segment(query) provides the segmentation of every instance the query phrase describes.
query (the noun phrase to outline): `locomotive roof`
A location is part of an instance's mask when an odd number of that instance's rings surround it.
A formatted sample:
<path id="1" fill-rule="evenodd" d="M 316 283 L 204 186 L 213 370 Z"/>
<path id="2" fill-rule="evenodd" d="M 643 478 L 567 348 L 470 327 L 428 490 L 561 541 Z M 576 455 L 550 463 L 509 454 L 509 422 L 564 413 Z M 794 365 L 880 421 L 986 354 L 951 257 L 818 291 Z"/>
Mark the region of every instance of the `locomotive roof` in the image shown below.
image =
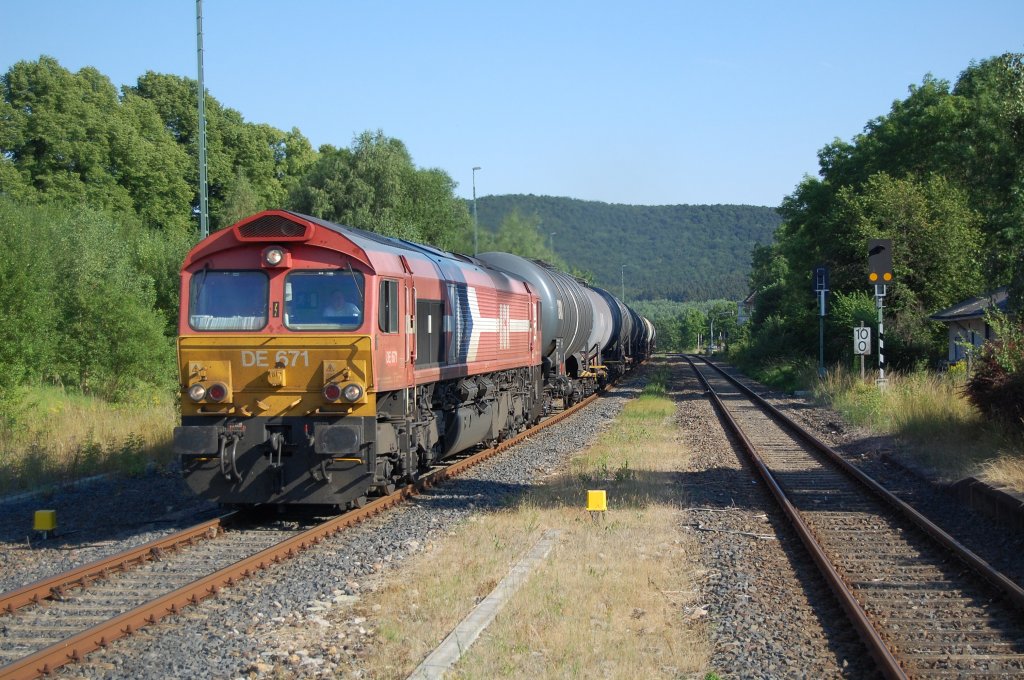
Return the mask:
<path id="1" fill-rule="evenodd" d="M 184 266 L 188 266 L 198 258 L 206 257 L 222 250 L 235 247 L 241 241 L 305 241 L 309 238 L 296 233 L 288 233 L 287 229 L 280 226 L 284 220 L 300 225 L 310 225 L 327 230 L 343 237 L 365 253 L 387 251 L 397 254 L 415 254 L 433 261 L 438 267 L 444 267 L 445 263 L 461 262 L 478 267 L 487 267 L 482 261 L 460 254 L 447 252 L 434 247 L 345 225 L 341 225 L 316 217 L 289 210 L 268 210 L 240 220 L 230 227 L 215 232 L 194 247 L 185 261 Z M 247 235 L 247 230 L 255 232 Z"/>
<path id="2" fill-rule="evenodd" d="M 282 211 L 340 234 L 351 240 L 365 250 L 366 244 L 359 241 L 365 240 L 401 250 L 417 252 L 435 258 L 455 259 L 479 266 L 483 264 L 467 256 L 442 250 L 425 244 L 421 244 L 403 239 L 384 235 L 358 228 L 334 223 L 315 217 L 292 211 Z"/>

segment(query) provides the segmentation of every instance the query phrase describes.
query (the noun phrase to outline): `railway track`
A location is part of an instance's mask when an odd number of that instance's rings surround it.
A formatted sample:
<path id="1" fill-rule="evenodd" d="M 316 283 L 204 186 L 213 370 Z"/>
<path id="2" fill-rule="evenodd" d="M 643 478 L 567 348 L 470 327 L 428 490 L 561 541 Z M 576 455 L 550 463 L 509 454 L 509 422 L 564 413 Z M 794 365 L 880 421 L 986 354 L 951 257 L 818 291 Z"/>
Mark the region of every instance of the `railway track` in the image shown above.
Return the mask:
<path id="1" fill-rule="evenodd" d="M 815 561 L 886 677 L 1021 677 L 1024 673 L 1024 591 L 871 479 L 842 460 L 837 454 L 743 385 L 707 361 L 701 367 L 687 357 L 723 417 L 743 445 L 756 468 Z"/>
<path id="2" fill-rule="evenodd" d="M 279 522 L 246 528 L 228 526 L 239 518 L 234 514 L 211 520 L 142 546 L 0 595 L 0 680 L 19 680 L 43 676 L 147 625 L 152 624 L 206 598 L 345 529 L 382 512 L 422 490 L 457 475 L 592 403 L 598 396 L 593 395 L 577 404 L 556 412 L 537 426 L 490 448 L 461 457 L 424 475 L 419 481 L 356 509 L 310 527 L 286 526 Z"/>

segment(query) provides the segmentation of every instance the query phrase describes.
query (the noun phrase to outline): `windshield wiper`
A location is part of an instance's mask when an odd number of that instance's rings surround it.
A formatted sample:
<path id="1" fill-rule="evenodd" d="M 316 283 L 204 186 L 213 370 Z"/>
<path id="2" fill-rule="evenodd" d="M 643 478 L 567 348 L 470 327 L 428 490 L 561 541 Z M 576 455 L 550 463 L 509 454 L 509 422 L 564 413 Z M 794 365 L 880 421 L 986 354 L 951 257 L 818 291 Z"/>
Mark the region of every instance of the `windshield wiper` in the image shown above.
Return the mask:
<path id="1" fill-rule="evenodd" d="M 364 296 L 363 291 L 360 285 L 359 279 L 355 275 L 354 270 L 350 262 L 346 262 L 346 268 L 350 275 L 355 285 L 357 292 L 359 295 L 360 305 L 360 309 L 365 309 L 364 300 Z"/>

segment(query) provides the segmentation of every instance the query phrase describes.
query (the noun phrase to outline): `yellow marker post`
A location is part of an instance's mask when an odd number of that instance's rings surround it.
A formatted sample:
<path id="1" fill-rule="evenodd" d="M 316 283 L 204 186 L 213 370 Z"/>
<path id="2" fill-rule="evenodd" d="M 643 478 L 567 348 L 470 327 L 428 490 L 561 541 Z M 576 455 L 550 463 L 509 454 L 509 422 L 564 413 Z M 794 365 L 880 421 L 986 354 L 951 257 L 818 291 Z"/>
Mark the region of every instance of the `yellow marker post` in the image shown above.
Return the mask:
<path id="1" fill-rule="evenodd" d="M 49 532 L 55 531 L 56 527 L 56 510 L 37 510 L 34 514 L 34 530 L 42 533 L 45 540 L 48 536 Z"/>
<path id="2" fill-rule="evenodd" d="M 597 519 L 596 513 L 604 513 L 607 509 L 606 494 L 606 490 L 588 490 L 587 495 L 587 509 L 590 513 L 593 519 Z"/>

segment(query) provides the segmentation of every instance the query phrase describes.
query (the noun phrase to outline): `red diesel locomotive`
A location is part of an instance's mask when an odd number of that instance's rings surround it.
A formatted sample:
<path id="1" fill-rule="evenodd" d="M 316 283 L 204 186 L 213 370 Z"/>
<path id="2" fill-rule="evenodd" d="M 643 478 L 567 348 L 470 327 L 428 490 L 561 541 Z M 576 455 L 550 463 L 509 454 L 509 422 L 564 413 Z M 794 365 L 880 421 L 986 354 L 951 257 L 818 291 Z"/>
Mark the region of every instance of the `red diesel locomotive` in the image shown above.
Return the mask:
<path id="1" fill-rule="evenodd" d="M 346 508 L 412 479 L 439 459 L 478 444 L 500 441 L 538 421 L 554 396 L 573 401 L 652 351 L 654 328 L 606 292 L 588 288 L 561 273 L 506 253 L 467 257 L 285 211 L 265 211 L 205 238 L 190 252 L 182 268 L 178 350 L 182 392 L 181 423 L 173 436 L 187 482 L 196 493 L 227 505 L 320 504 Z"/>

